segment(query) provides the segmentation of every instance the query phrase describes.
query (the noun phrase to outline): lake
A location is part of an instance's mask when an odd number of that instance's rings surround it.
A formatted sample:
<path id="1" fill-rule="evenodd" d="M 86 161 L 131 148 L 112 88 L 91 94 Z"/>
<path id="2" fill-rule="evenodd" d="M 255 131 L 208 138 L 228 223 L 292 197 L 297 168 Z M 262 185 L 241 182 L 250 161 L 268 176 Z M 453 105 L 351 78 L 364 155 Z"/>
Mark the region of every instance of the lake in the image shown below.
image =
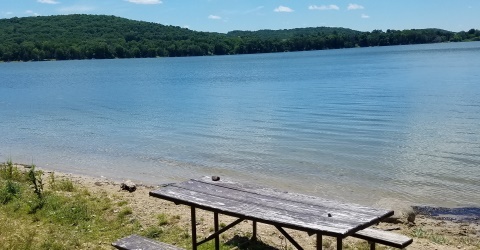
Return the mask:
<path id="1" fill-rule="evenodd" d="M 270 54 L 204 57 L 9 63 L 0 63 L 0 161 L 11 160 L 55 170 L 154 184 L 180 181 L 207 175 L 213 175 L 277 187 L 281 189 L 370 205 L 385 197 L 393 197 L 417 204 L 454 207 L 480 205 L 480 42 L 365 48 Z"/>

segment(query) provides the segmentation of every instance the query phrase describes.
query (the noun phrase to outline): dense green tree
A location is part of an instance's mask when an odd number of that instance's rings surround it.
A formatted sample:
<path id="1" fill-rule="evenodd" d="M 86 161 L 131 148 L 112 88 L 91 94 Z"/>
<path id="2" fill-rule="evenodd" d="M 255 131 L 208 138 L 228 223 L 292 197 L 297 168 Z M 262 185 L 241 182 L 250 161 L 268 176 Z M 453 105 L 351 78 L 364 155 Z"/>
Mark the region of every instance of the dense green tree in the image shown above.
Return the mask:
<path id="1" fill-rule="evenodd" d="M 480 41 L 480 31 L 475 29 L 456 33 L 438 29 L 406 30 L 401 31 L 395 30 L 364 32 L 355 31 L 350 29 L 325 27 L 273 30 L 245 31 L 233 31 L 226 34 L 203 32 L 197 32 L 183 28 L 102 15 L 64 15 L 58 16 L 0 19 L 0 61 L 10 61 L 92 59 L 158 57 L 198 56 L 213 55 L 245 54 L 346 48 L 357 47 L 380 46 L 445 42 L 472 41 Z"/>

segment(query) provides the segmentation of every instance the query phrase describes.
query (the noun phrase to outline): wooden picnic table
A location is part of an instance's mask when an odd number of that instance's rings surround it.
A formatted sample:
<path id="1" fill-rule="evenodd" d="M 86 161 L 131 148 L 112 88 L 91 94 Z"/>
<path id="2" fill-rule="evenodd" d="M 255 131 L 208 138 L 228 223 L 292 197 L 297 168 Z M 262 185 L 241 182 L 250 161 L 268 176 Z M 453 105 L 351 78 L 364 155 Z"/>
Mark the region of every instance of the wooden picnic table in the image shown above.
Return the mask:
<path id="1" fill-rule="evenodd" d="M 312 196 L 281 191 L 271 188 L 258 186 L 226 180 L 213 180 L 210 176 L 199 179 L 194 179 L 179 183 L 168 184 L 161 188 L 150 192 L 151 196 L 171 201 L 177 204 L 187 205 L 191 207 L 192 242 L 192 249 L 196 250 L 198 246 L 208 241 L 215 239 L 215 248 L 219 250 L 219 235 L 232 227 L 245 220 L 251 220 L 253 224 L 253 240 L 256 236 L 256 223 L 259 222 L 275 226 L 297 249 L 303 249 L 283 228 L 288 228 L 298 230 L 317 235 L 317 250 L 322 248 L 322 235 L 337 237 L 337 249 L 342 249 L 342 240 L 358 231 L 376 224 L 382 219 L 393 215 L 393 211 L 379 209 L 353 204 L 334 201 Z M 196 233 L 196 208 L 214 212 L 214 226 L 215 232 L 204 240 L 197 242 Z M 225 214 L 239 219 L 219 230 L 218 214 Z"/>

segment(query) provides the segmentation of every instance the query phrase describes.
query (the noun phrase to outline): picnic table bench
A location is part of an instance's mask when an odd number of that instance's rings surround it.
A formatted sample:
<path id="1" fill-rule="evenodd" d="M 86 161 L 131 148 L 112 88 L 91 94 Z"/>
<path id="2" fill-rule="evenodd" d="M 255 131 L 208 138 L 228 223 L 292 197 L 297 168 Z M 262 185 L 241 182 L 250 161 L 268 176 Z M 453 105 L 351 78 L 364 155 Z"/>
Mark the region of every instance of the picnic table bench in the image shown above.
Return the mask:
<path id="1" fill-rule="evenodd" d="M 196 250 L 199 245 L 211 240 L 215 240 L 215 248 L 219 250 L 219 235 L 241 222 L 250 219 L 253 223 L 253 230 L 252 239 L 256 239 L 257 222 L 273 225 L 298 249 L 304 249 L 283 228 L 288 228 L 307 232 L 311 235 L 316 234 L 316 241 L 317 249 L 322 249 L 322 235 L 336 237 L 337 241 L 337 249 L 342 249 L 342 240 L 349 236 L 361 238 L 371 242 L 371 249 L 375 248 L 376 242 L 396 247 L 402 248 L 411 243 L 411 239 L 402 235 L 367 228 L 379 222 L 384 218 L 393 215 L 393 211 L 384 210 L 347 203 L 338 202 L 317 197 L 280 191 L 275 189 L 208 177 L 194 179 L 180 183 L 167 184 L 163 188 L 149 192 L 150 196 L 163 199 L 191 207 L 192 250 Z M 214 212 L 214 233 L 203 240 L 197 242 L 196 223 L 196 208 Z M 219 213 L 238 218 L 230 224 L 220 229 L 218 218 Z"/>
<path id="2" fill-rule="evenodd" d="M 184 249 L 171 245 L 161 242 L 160 242 L 137 235 L 130 235 L 130 236 L 120 239 L 113 243 L 111 244 L 116 248 L 122 250 L 184 250 Z"/>
<path id="3" fill-rule="evenodd" d="M 375 250 L 375 244 L 378 243 L 393 247 L 402 249 L 411 244 L 413 240 L 405 236 L 394 233 L 381 230 L 371 229 L 367 228 L 356 233 L 352 236 L 359 238 L 367 240 L 369 242 L 371 250 Z M 122 250 L 185 250 L 182 248 L 161 242 L 137 235 L 131 235 L 118 240 L 111 245 L 116 248 Z"/>

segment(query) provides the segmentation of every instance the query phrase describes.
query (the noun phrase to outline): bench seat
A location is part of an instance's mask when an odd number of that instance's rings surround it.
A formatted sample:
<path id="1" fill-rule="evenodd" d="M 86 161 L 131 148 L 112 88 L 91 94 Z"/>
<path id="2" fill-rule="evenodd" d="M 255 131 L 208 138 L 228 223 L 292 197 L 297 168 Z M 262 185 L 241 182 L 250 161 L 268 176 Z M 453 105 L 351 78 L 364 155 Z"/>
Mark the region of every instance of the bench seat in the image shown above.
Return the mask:
<path id="1" fill-rule="evenodd" d="M 370 244 L 372 250 L 375 249 L 375 245 L 376 243 L 384 245 L 401 249 L 405 248 L 414 241 L 409 237 L 391 232 L 381 230 L 377 229 L 372 229 L 368 228 L 357 232 L 351 236 L 362 239 L 367 240 Z M 147 238 L 137 235 L 133 235 L 120 239 L 111 244 L 116 248 L 122 250 L 185 250 L 175 246 L 160 242 Z"/>
<path id="2" fill-rule="evenodd" d="M 185 250 L 175 246 L 160 242 L 147 238 L 137 235 L 130 235 L 130 236 L 120 239 L 111 244 L 116 248 L 122 250 Z"/>
<path id="3" fill-rule="evenodd" d="M 369 242 L 372 250 L 375 249 L 375 243 L 377 243 L 388 246 L 397 248 L 402 249 L 409 245 L 413 242 L 413 239 L 403 235 L 377 229 L 368 228 L 357 232 L 352 236 L 354 237 L 366 240 Z"/>

